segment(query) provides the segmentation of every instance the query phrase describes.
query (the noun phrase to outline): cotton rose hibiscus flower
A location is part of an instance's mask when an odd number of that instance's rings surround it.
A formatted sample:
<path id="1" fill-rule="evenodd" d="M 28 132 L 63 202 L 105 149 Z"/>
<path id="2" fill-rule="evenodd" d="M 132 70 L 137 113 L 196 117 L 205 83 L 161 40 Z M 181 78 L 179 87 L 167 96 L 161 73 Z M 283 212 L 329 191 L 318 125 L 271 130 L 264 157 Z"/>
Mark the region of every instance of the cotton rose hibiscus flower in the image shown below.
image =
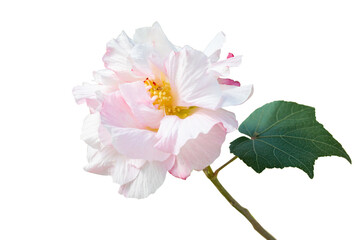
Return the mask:
<path id="1" fill-rule="evenodd" d="M 78 103 L 86 103 L 91 112 L 85 119 L 81 137 L 88 145 L 88 164 L 85 168 L 88 172 L 112 176 L 113 180 L 120 185 L 119 192 L 128 197 L 143 198 L 154 192 L 163 182 L 167 172 L 185 180 L 193 170 L 201 170 L 208 166 L 219 156 L 221 147 L 227 133 L 236 129 L 238 125 L 234 114 L 222 108 L 242 104 L 251 96 L 253 90 L 252 86 L 240 86 L 239 82 L 226 78 L 229 73 L 229 68 L 240 65 L 241 58 L 230 53 L 226 59 L 219 61 L 220 51 L 225 39 L 224 34 L 220 32 L 202 52 L 188 46 L 180 47 L 173 45 L 164 34 L 159 24 L 155 23 L 152 27 L 137 29 L 132 40 L 124 32 L 107 44 L 107 50 L 103 58 L 105 69 L 94 72 L 94 83 L 75 87 L 73 93 Z"/>

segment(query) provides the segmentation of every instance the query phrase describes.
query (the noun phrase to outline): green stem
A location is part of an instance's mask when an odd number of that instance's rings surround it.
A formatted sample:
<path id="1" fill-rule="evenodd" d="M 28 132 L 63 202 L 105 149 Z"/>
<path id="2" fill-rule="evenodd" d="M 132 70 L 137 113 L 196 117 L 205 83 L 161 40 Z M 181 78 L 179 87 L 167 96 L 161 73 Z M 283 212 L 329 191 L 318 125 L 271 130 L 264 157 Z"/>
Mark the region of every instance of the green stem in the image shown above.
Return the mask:
<path id="1" fill-rule="evenodd" d="M 239 211 L 252 225 L 254 229 L 266 239 L 269 240 L 276 240 L 273 236 L 264 229 L 256 220 L 247 209 L 243 207 L 228 193 L 226 189 L 222 186 L 217 177 L 212 170 L 210 166 L 209 166 L 203 170 L 205 174 L 219 191 L 235 209 Z"/>
<path id="2" fill-rule="evenodd" d="M 215 172 L 214 170 L 214 174 L 217 178 L 218 173 L 229 164 L 234 161 L 234 160 L 238 158 L 239 157 L 235 156 L 227 162 L 216 170 Z"/>

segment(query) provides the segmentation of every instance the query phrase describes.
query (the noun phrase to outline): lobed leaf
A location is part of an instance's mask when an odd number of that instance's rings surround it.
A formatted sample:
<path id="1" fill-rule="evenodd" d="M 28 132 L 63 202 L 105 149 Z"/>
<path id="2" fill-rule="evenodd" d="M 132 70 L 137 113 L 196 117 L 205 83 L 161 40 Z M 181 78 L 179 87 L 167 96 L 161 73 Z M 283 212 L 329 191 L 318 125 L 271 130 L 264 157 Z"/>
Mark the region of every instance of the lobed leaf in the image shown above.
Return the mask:
<path id="1" fill-rule="evenodd" d="M 309 178 L 313 178 L 314 163 L 317 158 L 324 156 L 337 156 L 345 158 L 351 163 L 351 159 L 339 142 L 335 140 L 331 134 L 316 120 L 314 108 L 293 102 L 279 101 L 274 101 L 263 106 L 254 111 L 239 127 L 240 132 L 250 137 L 241 137 L 230 143 L 230 151 L 259 173 L 266 168 L 273 168 L 296 167 L 301 169 L 308 174 Z"/>

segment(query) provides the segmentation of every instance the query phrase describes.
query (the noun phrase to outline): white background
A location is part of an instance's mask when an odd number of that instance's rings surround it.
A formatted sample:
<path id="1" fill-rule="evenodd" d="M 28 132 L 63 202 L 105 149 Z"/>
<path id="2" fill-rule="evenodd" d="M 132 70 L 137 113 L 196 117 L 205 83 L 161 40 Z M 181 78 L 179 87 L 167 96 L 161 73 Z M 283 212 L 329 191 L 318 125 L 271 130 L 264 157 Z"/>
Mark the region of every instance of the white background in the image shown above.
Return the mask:
<path id="1" fill-rule="evenodd" d="M 316 160 L 314 180 L 310 180 L 305 173 L 298 169 L 266 170 L 259 175 L 240 161 L 234 162 L 219 175 L 220 179 L 237 200 L 251 211 L 261 224 L 276 237 L 283 240 L 360 239 L 360 203 L 359 189 L 360 177 L 359 124 L 360 34 L 360 7 L 358 1 L 306 1 L 225 1 L 134 1 L 0 1 L 0 82 L 1 118 L 0 122 L 1 150 L 0 183 L 0 239 L 109 239 L 175 239 L 262 239 L 245 219 L 227 203 L 201 172 L 195 172 L 185 181 L 168 176 L 164 184 L 155 194 L 144 200 L 127 199 L 117 193 L 117 187 L 110 178 L 87 173 L 82 168 L 86 162 L 86 146 L 79 138 L 82 121 L 87 112 L 86 107 L 76 105 L 71 94 L 72 87 L 92 79 L 92 71 L 103 68 L 101 60 L 107 41 L 116 37 L 123 29 L 131 36 L 136 28 L 150 25 L 158 20 L 170 40 L 177 45 L 189 45 L 202 50 L 216 33 L 222 30 L 228 36 L 223 56 L 230 52 L 243 55 L 243 65 L 232 73 L 232 77 L 244 84 L 255 84 L 254 96 L 246 104 L 230 110 L 235 110 L 240 123 L 254 110 L 269 101 L 285 99 L 316 107 L 318 119 L 346 149 L 353 161 L 352 166 L 344 159 L 332 156 Z M 227 144 L 240 134 L 232 133 L 228 137 L 221 156 L 213 165 L 218 166 L 230 158 Z"/>

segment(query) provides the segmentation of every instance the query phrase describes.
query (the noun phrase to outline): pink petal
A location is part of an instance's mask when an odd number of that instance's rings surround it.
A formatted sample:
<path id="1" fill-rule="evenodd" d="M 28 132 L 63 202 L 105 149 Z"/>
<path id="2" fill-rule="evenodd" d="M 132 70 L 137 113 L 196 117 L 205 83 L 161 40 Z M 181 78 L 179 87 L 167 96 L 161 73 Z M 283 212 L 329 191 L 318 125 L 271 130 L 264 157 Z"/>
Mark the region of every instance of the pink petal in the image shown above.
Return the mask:
<path id="1" fill-rule="evenodd" d="M 114 127 L 110 129 L 112 138 L 113 145 L 117 151 L 121 154 L 126 156 L 130 158 L 139 159 L 143 159 L 149 161 L 163 161 L 168 158 L 170 154 L 162 151 L 154 147 L 155 143 L 157 141 L 155 137 L 156 133 L 152 131 L 145 130 L 133 128 L 120 128 Z"/>
<path id="2" fill-rule="evenodd" d="M 156 136 L 159 140 L 155 146 L 156 147 L 165 152 L 168 152 L 177 155 L 182 147 L 191 139 L 195 139 L 201 134 L 206 134 L 212 129 L 214 125 L 221 123 L 224 127 L 225 131 L 229 132 L 235 130 L 238 124 L 234 114 L 230 112 L 223 109 L 212 110 L 204 109 L 198 109 L 196 112 L 184 119 L 180 119 L 179 117 L 175 116 L 167 116 L 163 118 Z"/>
<path id="3" fill-rule="evenodd" d="M 146 77 L 142 74 L 143 73 L 137 72 L 133 69 L 129 70 L 131 71 L 122 71 L 116 72 L 117 77 L 120 81 L 120 83 L 126 83 L 140 81 L 144 81 L 142 80 Z"/>
<path id="4" fill-rule="evenodd" d="M 213 163 L 220 154 L 221 150 L 222 143 L 225 141 L 226 131 L 221 124 L 217 124 L 211 128 L 211 130 L 207 133 L 203 133 L 199 134 L 197 138 L 187 141 L 185 145 L 181 149 L 180 153 L 176 157 L 175 163 L 173 167 L 169 172 L 176 177 L 180 178 L 185 179 L 189 176 L 192 170 L 201 170 Z"/>
<path id="5" fill-rule="evenodd" d="M 148 92 L 145 87 L 144 82 L 134 82 L 130 83 L 122 84 L 119 88 L 121 94 L 128 106 L 129 106 L 134 117 L 139 124 L 138 127 L 143 129 L 147 128 L 154 129 L 159 129 L 160 122 L 163 117 L 163 112 L 154 107 L 153 103 Z"/>
<path id="6" fill-rule="evenodd" d="M 108 128 L 110 133 L 112 127 L 131 127 L 129 128 L 136 127 L 140 125 L 136 120 L 133 115 L 130 108 L 122 97 L 119 91 L 104 96 L 103 106 L 102 106 L 100 114 L 101 116 L 101 122 L 104 126 Z"/>
<path id="7" fill-rule="evenodd" d="M 227 58 L 227 59 L 235 57 L 234 56 L 234 54 L 233 54 L 229 52 Z"/>
<path id="8" fill-rule="evenodd" d="M 225 78 L 218 78 L 218 82 L 219 84 L 228 85 L 240 87 L 240 82 L 232 80 L 233 79 Z"/>

